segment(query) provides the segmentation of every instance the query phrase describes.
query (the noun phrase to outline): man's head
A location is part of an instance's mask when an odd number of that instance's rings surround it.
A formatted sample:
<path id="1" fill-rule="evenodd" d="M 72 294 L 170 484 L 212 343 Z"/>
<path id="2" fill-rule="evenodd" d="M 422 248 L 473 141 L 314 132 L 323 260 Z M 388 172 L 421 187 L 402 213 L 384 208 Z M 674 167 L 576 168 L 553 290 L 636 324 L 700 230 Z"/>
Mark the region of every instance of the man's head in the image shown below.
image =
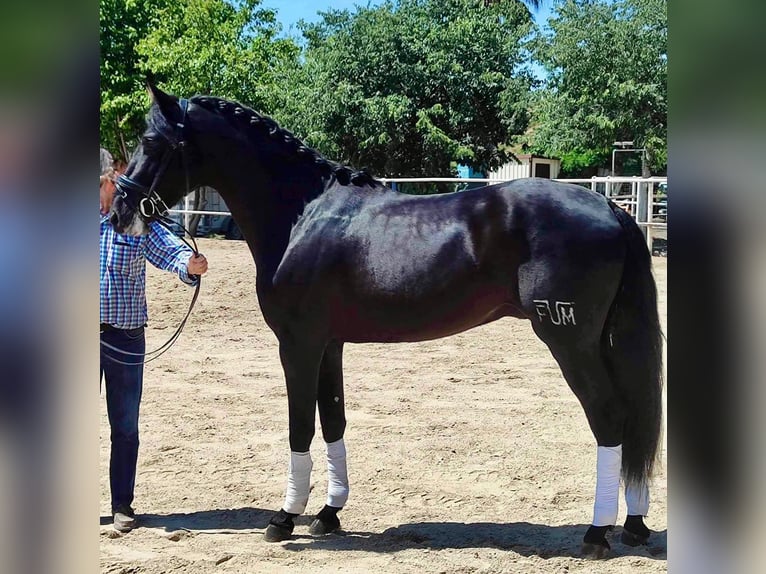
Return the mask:
<path id="1" fill-rule="evenodd" d="M 115 171 L 113 165 L 113 160 L 111 154 L 102 147 L 100 150 L 100 166 L 101 170 L 100 179 L 100 213 L 105 216 L 110 210 L 115 191 L 114 178 L 115 180 Z"/>

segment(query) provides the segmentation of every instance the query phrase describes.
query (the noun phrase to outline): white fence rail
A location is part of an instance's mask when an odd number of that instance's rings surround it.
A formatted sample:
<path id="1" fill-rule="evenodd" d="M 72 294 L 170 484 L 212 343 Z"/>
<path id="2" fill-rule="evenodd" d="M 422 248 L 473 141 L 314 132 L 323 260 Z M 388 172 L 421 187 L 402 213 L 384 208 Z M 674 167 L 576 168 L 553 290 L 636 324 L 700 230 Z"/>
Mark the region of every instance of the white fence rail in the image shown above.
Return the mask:
<path id="1" fill-rule="evenodd" d="M 556 179 L 555 181 L 578 184 L 588 188 L 592 191 L 606 196 L 625 209 L 632 215 L 645 234 L 648 246 L 652 251 L 655 239 L 667 241 L 667 177 L 594 177 L 589 179 Z M 490 184 L 506 182 L 510 180 L 479 178 L 379 178 L 381 182 L 396 189 L 399 183 L 415 184 L 442 183 L 467 184 L 484 183 Z M 195 210 L 191 208 L 191 196 L 186 196 L 183 203 L 183 209 L 174 208 L 169 210 L 170 213 L 183 215 L 184 225 L 188 229 L 190 217 L 195 214 L 215 216 L 229 216 L 231 212 L 225 211 Z"/>

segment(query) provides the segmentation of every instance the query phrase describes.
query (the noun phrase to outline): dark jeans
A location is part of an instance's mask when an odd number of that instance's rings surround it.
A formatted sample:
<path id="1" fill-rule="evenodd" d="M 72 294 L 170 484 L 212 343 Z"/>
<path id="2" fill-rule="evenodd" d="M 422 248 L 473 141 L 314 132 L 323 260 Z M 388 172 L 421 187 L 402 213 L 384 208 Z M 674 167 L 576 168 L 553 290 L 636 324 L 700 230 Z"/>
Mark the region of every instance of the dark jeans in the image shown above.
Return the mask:
<path id="1" fill-rule="evenodd" d="M 124 362 L 131 363 L 141 361 L 142 357 L 121 354 L 101 345 L 100 362 L 101 377 L 105 380 L 107 409 L 111 430 L 110 480 L 112 510 L 131 505 L 133 500 L 139 442 L 138 430 L 139 408 L 142 392 L 143 364 L 129 366 L 120 364 L 110 359 L 112 357 Z M 109 330 L 101 333 L 101 340 L 113 346 L 131 353 L 145 353 L 144 328 L 132 330 Z"/>

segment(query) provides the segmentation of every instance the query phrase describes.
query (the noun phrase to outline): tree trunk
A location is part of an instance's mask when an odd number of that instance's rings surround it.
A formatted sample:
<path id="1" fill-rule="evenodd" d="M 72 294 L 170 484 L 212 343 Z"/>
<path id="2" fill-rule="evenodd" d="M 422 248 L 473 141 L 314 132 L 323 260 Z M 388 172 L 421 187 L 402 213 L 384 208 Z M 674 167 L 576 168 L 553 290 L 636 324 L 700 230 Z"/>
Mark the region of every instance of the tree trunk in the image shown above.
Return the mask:
<path id="1" fill-rule="evenodd" d="M 119 127 L 119 121 L 115 118 L 115 125 L 116 131 L 119 137 L 122 157 L 123 161 L 127 164 L 129 157 L 127 148 L 125 143 L 124 136 L 121 129 Z"/>
<path id="2" fill-rule="evenodd" d="M 207 187 L 196 188 L 194 194 L 195 194 L 193 208 L 196 211 L 203 211 L 207 204 Z M 193 214 L 190 219 L 189 227 L 189 231 L 192 236 L 196 236 L 198 226 L 202 216 L 199 214 Z"/>

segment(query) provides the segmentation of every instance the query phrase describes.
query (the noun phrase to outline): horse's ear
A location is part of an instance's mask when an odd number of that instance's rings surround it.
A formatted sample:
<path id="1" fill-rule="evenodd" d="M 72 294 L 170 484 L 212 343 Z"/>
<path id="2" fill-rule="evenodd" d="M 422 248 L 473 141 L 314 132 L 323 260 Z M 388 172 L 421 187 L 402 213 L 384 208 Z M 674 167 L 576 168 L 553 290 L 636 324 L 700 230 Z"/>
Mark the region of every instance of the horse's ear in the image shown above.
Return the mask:
<path id="1" fill-rule="evenodd" d="M 164 117 L 168 120 L 171 121 L 177 120 L 180 112 L 178 100 L 176 97 L 166 93 L 156 86 L 152 78 L 148 75 L 146 82 L 147 90 L 152 100 L 159 108 Z"/>

